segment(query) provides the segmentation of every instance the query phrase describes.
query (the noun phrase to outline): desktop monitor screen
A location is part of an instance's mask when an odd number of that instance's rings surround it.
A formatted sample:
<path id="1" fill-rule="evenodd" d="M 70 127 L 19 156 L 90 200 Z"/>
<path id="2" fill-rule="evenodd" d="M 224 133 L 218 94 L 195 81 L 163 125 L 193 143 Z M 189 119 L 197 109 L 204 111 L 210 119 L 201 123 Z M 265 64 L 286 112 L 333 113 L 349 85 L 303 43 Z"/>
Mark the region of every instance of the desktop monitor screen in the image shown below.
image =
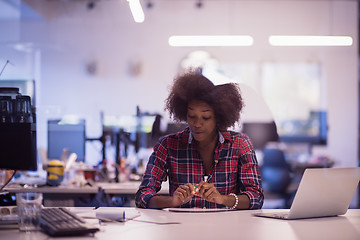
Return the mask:
<path id="1" fill-rule="evenodd" d="M 327 111 L 312 111 L 309 115 L 308 119 L 300 120 L 294 120 L 284 121 L 280 123 L 278 128 L 279 132 L 280 141 L 288 143 L 307 143 L 313 145 L 327 145 L 327 133 L 328 129 L 327 120 Z"/>
<path id="2" fill-rule="evenodd" d="M 76 153 L 78 157 L 76 161 L 85 161 L 85 142 L 86 138 L 85 131 L 85 120 L 80 120 L 78 123 L 74 124 L 67 123 L 63 123 L 59 120 L 48 120 L 48 159 L 60 159 L 64 149 L 68 149 L 72 153 Z"/>
<path id="3" fill-rule="evenodd" d="M 275 122 L 271 121 L 273 122 L 249 122 L 243 123 L 242 132 L 248 135 L 255 149 L 263 149 L 266 145 L 269 142 L 273 142 L 278 141 L 279 138 Z"/>
<path id="4" fill-rule="evenodd" d="M 0 169 L 23 170 L 37 171 L 37 154 L 36 150 L 37 146 L 36 141 L 36 123 L 0 123 Z"/>

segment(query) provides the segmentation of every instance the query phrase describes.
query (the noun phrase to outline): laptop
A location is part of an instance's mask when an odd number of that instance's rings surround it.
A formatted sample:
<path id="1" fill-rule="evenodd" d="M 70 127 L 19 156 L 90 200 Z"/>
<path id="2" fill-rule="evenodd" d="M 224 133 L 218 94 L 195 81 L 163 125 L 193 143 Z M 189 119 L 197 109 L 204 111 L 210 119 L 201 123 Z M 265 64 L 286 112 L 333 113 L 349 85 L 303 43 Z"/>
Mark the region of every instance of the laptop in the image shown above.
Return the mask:
<path id="1" fill-rule="evenodd" d="M 346 213 L 349 207 L 360 180 L 360 167 L 355 168 L 312 168 L 306 169 L 304 173 L 297 191 L 290 209 L 285 212 L 262 212 L 253 214 L 254 216 L 263 217 L 283 219 L 297 219 L 323 217 L 342 215 Z"/>

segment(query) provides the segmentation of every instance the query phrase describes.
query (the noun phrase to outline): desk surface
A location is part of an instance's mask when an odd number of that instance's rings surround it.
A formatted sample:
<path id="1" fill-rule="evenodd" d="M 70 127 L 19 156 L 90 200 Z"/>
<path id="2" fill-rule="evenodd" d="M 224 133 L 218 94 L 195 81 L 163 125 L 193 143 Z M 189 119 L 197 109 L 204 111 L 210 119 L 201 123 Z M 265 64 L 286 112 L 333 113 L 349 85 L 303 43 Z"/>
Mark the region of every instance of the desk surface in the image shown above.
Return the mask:
<path id="1" fill-rule="evenodd" d="M 22 188 L 18 186 L 11 186 L 7 187 L 2 191 L 14 193 L 19 192 L 31 192 L 29 191 L 36 192 L 46 193 L 67 194 L 96 194 L 99 190 L 99 188 L 103 189 L 105 193 L 110 194 L 121 194 L 134 195 L 137 191 L 141 181 L 128 181 L 130 182 L 116 183 L 112 183 L 100 182 L 95 185 L 91 187 L 87 186 L 83 187 L 67 186 L 63 186 L 53 187 L 47 186 L 30 189 Z M 164 182 L 161 189 L 159 193 L 162 194 L 168 194 L 169 190 L 168 183 Z"/>
<path id="2" fill-rule="evenodd" d="M 340 239 L 345 240 L 353 240 L 360 239 L 360 209 L 351 209 L 343 216 L 323 218 L 294 220 L 282 220 L 253 217 L 252 214 L 256 211 L 283 211 L 270 209 L 262 210 L 232 211 L 222 212 L 194 213 L 179 213 L 162 210 L 137 209 L 141 215 L 134 220 L 123 223 L 107 223 L 100 226 L 101 231 L 97 232 L 94 237 L 90 236 L 65 238 L 56 238 L 56 240 L 65 239 L 80 239 L 133 240 L 149 240 L 153 239 L 160 240 L 181 240 L 192 239 L 201 240 L 224 239 L 250 239 L 254 240 L 261 239 L 295 239 L 299 240 L 304 239 L 308 240 L 315 239 L 336 240 Z M 30 233 L 21 233 L 16 229 L 11 230 L 1 230 L 0 239 L 8 239 L 17 240 L 34 239 L 38 240 L 53 239 L 40 232 Z M 169 222 L 179 222 L 179 224 L 173 224 L 163 225 L 145 222 L 140 222 L 140 220 L 162 223 Z M 125 211 L 130 208 L 123 208 Z"/>

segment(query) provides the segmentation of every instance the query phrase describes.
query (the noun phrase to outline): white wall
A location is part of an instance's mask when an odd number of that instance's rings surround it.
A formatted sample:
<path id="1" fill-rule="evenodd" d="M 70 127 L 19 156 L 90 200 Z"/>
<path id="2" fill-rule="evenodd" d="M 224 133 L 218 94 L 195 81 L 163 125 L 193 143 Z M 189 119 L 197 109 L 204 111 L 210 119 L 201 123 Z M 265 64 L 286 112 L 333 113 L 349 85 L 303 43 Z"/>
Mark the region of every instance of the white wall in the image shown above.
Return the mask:
<path id="1" fill-rule="evenodd" d="M 336 161 L 338 166 L 356 166 L 358 162 L 358 25 L 357 1 L 343 1 L 235 1 L 231 0 L 213 1 L 205 1 L 202 9 L 196 9 L 194 1 L 175 1 L 156 0 L 152 9 L 145 9 L 146 18 L 143 24 L 134 23 L 126 1 L 107 0 L 109 1 L 97 1 L 94 9 L 90 10 L 86 8 L 87 1 L 28 1 L 44 16 L 44 20 L 24 20 L 14 27 L 20 20 L 0 20 L 0 65 L 9 59 L 16 65 L 8 67 L 1 78 L 35 78 L 37 86 L 38 146 L 46 147 L 46 122 L 48 118 L 60 117 L 66 114 L 77 114 L 87 119 L 87 132 L 89 137 L 97 137 L 101 135 L 100 112 L 111 115 L 124 115 L 135 114 L 137 104 L 144 111 L 163 113 L 164 101 L 167 95 L 167 88 L 179 69 L 180 61 L 196 48 L 171 48 L 166 41 L 170 35 L 187 34 L 241 34 L 252 35 L 256 41 L 252 47 L 213 47 L 201 48 L 222 62 L 254 63 L 259 65 L 264 61 L 293 62 L 318 61 L 323 66 L 326 88 L 329 130 L 328 146 L 323 150 Z M 355 43 L 350 47 L 271 47 L 266 40 L 270 34 L 309 35 L 348 35 L 353 37 Z M 10 43 L 33 43 L 36 54 L 14 51 Z M 98 67 L 97 75 L 89 75 L 86 71 L 86 64 L 94 60 Z M 132 75 L 129 70 L 132 63 L 140 64 L 141 70 L 140 75 Z M 98 161 L 97 157 L 87 156 L 89 160 Z M 11 40 L 4 33 L 10 34 Z"/>

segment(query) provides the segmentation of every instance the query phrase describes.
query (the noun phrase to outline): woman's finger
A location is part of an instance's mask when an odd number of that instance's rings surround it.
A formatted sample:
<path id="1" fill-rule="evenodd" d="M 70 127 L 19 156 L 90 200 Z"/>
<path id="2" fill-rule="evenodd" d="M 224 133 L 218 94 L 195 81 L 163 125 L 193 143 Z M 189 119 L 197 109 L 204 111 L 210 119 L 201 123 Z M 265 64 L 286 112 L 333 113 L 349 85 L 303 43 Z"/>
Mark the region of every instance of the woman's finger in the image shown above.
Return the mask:
<path id="1" fill-rule="evenodd" d="M 199 196 L 203 196 L 204 193 L 209 189 L 213 187 L 214 187 L 214 185 L 206 182 L 202 181 L 199 185 L 198 187 L 199 191 L 198 190 Z"/>

